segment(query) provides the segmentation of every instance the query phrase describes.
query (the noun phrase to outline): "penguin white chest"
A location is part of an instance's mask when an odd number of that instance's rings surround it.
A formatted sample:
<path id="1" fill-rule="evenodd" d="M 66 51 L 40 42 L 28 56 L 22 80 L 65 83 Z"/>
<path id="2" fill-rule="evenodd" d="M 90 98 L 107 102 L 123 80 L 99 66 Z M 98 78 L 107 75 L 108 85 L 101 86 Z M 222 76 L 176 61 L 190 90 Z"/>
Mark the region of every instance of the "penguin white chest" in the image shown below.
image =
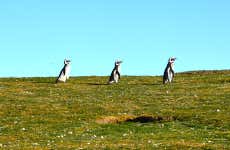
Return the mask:
<path id="1" fill-rule="evenodd" d="M 115 83 L 118 83 L 119 78 L 119 74 L 117 72 L 118 71 L 118 72 L 120 72 L 120 67 L 118 67 L 118 68 L 117 71 L 116 70 L 114 73 L 114 79 Z"/>
<path id="2" fill-rule="evenodd" d="M 168 78 L 169 82 L 172 82 L 173 78 L 173 73 L 171 69 L 169 68 L 167 72 L 168 72 Z"/>
<path id="3" fill-rule="evenodd" d="M 69 79 L 70 69 L 70 65 L 67 65 L 65 69 L 66 69 L 66 75 L 65 73 L 66 79 Z"/>
<path id="4" fill-rule="evenodd" d="M 117 83 L 119 79 L 119 75 L 116 73 L 114 73 L 114 81 Z"/>

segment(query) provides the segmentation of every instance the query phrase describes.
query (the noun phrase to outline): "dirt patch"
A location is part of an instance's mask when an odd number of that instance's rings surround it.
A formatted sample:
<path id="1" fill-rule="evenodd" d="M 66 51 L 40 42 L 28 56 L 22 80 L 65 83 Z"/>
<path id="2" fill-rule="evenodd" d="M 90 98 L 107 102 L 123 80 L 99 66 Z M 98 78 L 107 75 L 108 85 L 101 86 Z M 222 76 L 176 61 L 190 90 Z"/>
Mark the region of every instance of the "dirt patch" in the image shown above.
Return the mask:
<path id="1" fill-rule="evenodd" d="M 106 124 L 119 123 L 124 122 L 134 117 L 135 116 L 128 115 L 125 115 L 121 116 L 110 116 L 102 117 L 96 120 L 97 123 L 102 124 Z"/>
<path id="2" fill-rule="evenodd" d="M 177 117 L 173 116 L 154 116 L 148 115 L 136 116 L 128 115 L 125 115 L 121 116 L 108 116 L 97 119 L 96 122 L 100 124 L 110 124 L 126 122 L 135 122 L 146 123 L 153 122 L 151 123 L 162 122 L 167 122 L 177 120 Z"/>

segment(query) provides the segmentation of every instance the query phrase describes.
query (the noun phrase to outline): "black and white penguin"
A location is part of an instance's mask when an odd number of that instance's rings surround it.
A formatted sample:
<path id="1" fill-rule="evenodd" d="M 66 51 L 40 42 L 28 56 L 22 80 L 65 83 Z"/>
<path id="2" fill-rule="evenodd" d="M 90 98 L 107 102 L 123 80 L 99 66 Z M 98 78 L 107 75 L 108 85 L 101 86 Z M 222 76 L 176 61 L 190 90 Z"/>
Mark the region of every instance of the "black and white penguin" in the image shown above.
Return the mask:
<path id="1" fill-rule="evenodd" d="M 64 66 L 60 72 L 60 73 L 56 81 L 57 84 L 59 81 L 62 82 L 66 82 L 67 79 L 69 79 L 70 67 L 70 62 L 72 61 L 65 59 L 64 62 Z"/>
<path id="2" fill-rule="evenodd" d="M 169 82 L 170 84 L 173 80 L 174 76 L 175 73 L 174 72 L 174 63 L 176 59 L 175 57 L 170 57 L 168 61 L 168 63 L 165 69 L 163 77 L 163 84 L 165 84 Z"/>
<path id="3" fill-rule="evenodd" d="M 109 82 L 107 83 L 111 84 L 115 82 L 116 83 L 118 83 L 118 81 L 120 78 L 120 63 L 121 65 L 122 61 L 115 61 L 115 65 L 114 69 L 113 69 L 109 79 Z"/>

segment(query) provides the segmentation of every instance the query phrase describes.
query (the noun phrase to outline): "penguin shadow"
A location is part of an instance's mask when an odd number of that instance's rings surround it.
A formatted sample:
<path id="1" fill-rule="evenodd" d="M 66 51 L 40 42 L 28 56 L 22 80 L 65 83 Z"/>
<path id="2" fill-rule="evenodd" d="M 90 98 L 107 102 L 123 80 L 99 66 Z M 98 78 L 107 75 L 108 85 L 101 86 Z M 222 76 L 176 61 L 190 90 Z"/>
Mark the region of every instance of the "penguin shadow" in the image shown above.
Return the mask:
<path id="1" fill-rule="evenodd" d="M 144 82 L 146 83 L 140 83 L 142 82 L 136 83 L 132 83 L 126 82 L 128 83 L 123 82 L 119 83 L 111 83 L 111 84 L 107 82 L 101 83 L 96 83 L 89 82 L 85 83 L 81 83 L 81 84 L 90 85 L 96 86 L 101 85 L 105 85 L 109 86 L 114 85 L 120 85 L 118 84 L 123 85 L 129 85 L 134 86 L 138 85 L 147 86 L 156 86 L 163 85 L 163 83 L 162 82 L 150 83 Z"/>
<path id="2" fill-rule="evenodd" d="M 58 84 L 54 81 L 35 81 L 31 83 L 42 84 Z"/>
<path id="3" fill-rule="evenodd" d="M 111 85 L 107 83 L 80 83 L 82 84 L 95 86 L 102 85 Z"/>
<path id="4" fill-rule="evenodd" d="M 163 85 L 161 84 L 163 83 L 140 83 L 140 85 L 151 86 Z"/>
<path id="5" fill-rule="evenodd" d="M 41 84 L 57 84 L 55 79 L 50 79 L 52 80 L 39 80 L 33 81 L 35 80 L 29 82 L 32 82 L 30 83 Z"/>
<path id="6" fill-rule="evenodd" d="M 160 82 L 158 83 L 127 83 L 127 85 L 136 85 L 149 86 L 157 86 L 162 85 L 164 84 Z"/>

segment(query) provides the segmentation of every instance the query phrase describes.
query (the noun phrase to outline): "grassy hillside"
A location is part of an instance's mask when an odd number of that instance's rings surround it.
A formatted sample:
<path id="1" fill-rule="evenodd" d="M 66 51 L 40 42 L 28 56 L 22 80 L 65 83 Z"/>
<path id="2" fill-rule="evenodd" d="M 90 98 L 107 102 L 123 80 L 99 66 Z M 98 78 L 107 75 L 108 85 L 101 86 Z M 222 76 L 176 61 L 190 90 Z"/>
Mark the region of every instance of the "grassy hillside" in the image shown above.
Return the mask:
<path id="1" fill-rule="evenodd" d="M 230 149 L 230 71 L 214 71 L 210 72 L 191 72 L 176 74 L 175 82 L 170 85 L 162 85 L 161 77 L 141 76 L 122 76 L 120 84 L 106 85 L 108 77 L 79 77 L 71 78 L 68 83 L 62 84 L 54 84 L 55 78 L 4 78 L 0 79 L 0 149 L 123 149 Z"/>

